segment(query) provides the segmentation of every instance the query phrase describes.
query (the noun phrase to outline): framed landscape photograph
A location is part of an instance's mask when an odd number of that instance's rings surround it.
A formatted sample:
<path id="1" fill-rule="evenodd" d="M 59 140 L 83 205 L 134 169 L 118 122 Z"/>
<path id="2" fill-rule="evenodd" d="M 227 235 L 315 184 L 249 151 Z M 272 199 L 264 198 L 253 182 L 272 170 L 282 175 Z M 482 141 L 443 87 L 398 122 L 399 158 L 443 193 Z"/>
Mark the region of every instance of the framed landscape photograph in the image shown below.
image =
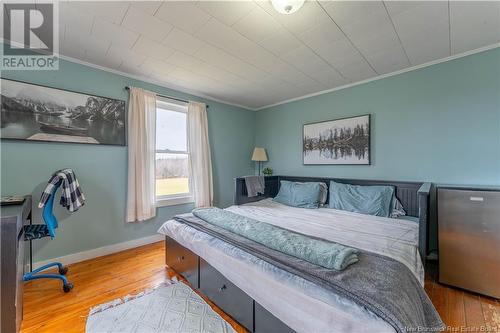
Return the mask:
<path id="1" fill-rule="evenodd" d="M 370 115 L 359 116 L 334 120 L 307 124 L 303 125 L 303 163 L 307 165 L 338 164 L 339 165 L 370 165 Z"/>
<path id="2" fill-rule="evenodd" d="M 80 143 L 110 145 L 125 145 L 126 124 L 125 101 L 69 91 L 41 86 L 7 79 L 1 79 L 1 106 L 0 139 L 7 139 Z"/>

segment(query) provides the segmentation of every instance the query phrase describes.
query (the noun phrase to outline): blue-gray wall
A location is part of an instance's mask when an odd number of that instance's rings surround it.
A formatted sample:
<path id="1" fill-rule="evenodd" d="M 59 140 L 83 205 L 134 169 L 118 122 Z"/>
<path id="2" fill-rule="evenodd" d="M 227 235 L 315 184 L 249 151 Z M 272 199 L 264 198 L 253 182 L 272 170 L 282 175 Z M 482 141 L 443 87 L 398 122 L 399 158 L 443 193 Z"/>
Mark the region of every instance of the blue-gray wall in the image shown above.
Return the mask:
<path id="1" fill-rule="evenodd" d="M 274 169 L 275 174 L 375 179 L 429 181 L 437 183 L 474 184 L 500 184 L 500 48 L 492 50 L 349 88 L 269 108 L 258 112 L 256 126 L 256 145 L 267 148 L 269 161 L 266 165 Z M 371 113 L 371 140 L 372 166 L 305 166 L 302 162 L 302 127 L 304 123 L 354 116 Z M 431 245 L 435 248 L 435 237 Z"/>
<path id="2" fill-rule="evenodd" d="M 35 251 L 35 260 L 43 260 L 152 235 L 154 235 L 161 224 L 173 215 L 189 211 L 192 205 L 182 205 L 159 208 L 157 217 L 149 221 L 138 223 L 125 223 L 125 214 L 127 171 L 127 147 L 103 146 L 62 143 L 38 143 L 22 141 L 4 141 L 0 142 L 1 156 L 1 195 L 33 193 L 34 200 L 39 199 L 40 193 L 52 172 L 65 167 L 70 167 L 75 170 L 87 199 L 87 205 L 74 214 L 70 216 L 57 205 L 57 214 L 61 219 L 57 237 L 52 241 L 37 241 L 38 247 Z M 224 206 L 231 204 L 233 192 L 233 178 L 253 172 L 253 164 L 250 160 L 254 142 L 255 127 L 255 112 L 192 96 L 169 90 L 165 88 L 67 61 L 61 61 L 59 71 L 2 71 L 2 77 L 70 90 L 125 100 L 129 98 L 124 86 L 135 86 L 172 96 L 206 102 L 210 106 L 208 110 L 209 131 L 213 163 L 215 200 L 217 205 Z M 35 212 L 36 222 L 41 223 L 39 212 Z"/>
<path id="3" fill-rule="evenodd" d="M 210 101 L 209 124 L 213 160 L 216 204 L 226 206 L 231 203 L 233 191 L 232 177 L 253 173 L 253 166 L 249 159 L 254 143 L 267 149 L 270 160 L 267 165 L 274 168 L 275 174 L 427 181 L 438 183 L 481 184 L 500 184 L 500 48 L 350 88 L 254 112 Z M 57 212 L 63 218 L 57 238 L 53 241 L 41 241 L 35 257 L 41 260 L 121 242 L 154 234 L 161 223 L 173 215 L 191 209 L 189 204 L 158 209 L 158 217 L 148 222 L 129 224 L 124 222 L 125 214 L 127 147 L 1 141 L 1 194 L 16 194 L 33 193 L 36 198 L 51 172 L 61 167 L 72 167 L 76 170 L 88 199 L 88 205 L 69 218 L 62 209 Z M 372 166 L 303 166 L 302 161 L 302 124 L 357 115 L 372 114 Z M 143 82 L 76 64 L 63 61 L 58 72 L 2 72 L 3 77 L 126 100 L 127 94 L 122 87 L 132 85 L 183 98 L 193 97 Z M 435 248 L 435 236 L 430 245 Z"/>

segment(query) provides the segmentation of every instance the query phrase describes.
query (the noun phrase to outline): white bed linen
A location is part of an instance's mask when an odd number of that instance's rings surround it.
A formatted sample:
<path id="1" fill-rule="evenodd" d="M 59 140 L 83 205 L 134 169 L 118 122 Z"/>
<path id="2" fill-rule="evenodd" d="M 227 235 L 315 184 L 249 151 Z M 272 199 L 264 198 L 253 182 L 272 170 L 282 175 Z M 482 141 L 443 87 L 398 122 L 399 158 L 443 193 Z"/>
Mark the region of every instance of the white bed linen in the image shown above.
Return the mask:
<path id="1" fill-rule="evenodd" d="M 424 278 L 424 272 L 418 249 L 418 224 L 407 220 L 388 218 L 362 214 L 328 208 L 308 209 L 291 207 L 276 202 L 271 199 L 266 199 L 254 203 L 237 206 L 232 206 L 226 209 L 232 212 L 304 234 L 314 236 L 349 246 L 390 257 L 403 263 L 408 267 L 423 286 Z"/>
<path id="2" fill-rule="evenodd" d="M 366 309 L 345 298 L 339 296 L 304 279 L 282 270 L 227 243 L 174 220 L 168 220 L 158 231 L 171 237 L 200 256 L 256 301 L 294 330 L 301 332 L 395 332 L 390 325 Z M 412 222 L 369 216 L 323 208 L 315 210 L 289 207 L 269 200 L 263 200 L 258 202 L 240 206 L 231 206 L 228 210 L 266 222 L 300 232 L 390 256 L 405 263 L 417 277 L 424 274 L 416 246 L 419 230 Z"/>

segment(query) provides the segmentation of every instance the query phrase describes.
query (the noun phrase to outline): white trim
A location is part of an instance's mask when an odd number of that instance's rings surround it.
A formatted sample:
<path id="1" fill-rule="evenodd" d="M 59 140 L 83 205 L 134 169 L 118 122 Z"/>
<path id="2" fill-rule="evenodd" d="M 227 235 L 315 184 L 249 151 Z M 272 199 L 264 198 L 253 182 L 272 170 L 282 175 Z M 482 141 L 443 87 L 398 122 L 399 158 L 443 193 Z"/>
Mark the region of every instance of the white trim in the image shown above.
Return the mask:
<path id="1" fill-rule="evenodd" d="M 170 110 L 172 107 L 177 109 L 170 111 L 175 111 L 180 112 L 187 113 L 188 102 L 178 101 L 171 98 L 160 96 L 162 95 L 157 95 L 156 98 L 157 104 L 157 108 L 163 109 L 166 110 Z M 178 109 L 182 109 L 183 110 L 178 110 Z M 164 106 L 166 107 L 161 107 Z"/>
<path id="2" fill-rule="evenodd" d="M 158 234 L 153 235 L 145 237 L 128 241 L 105 246 L 72 254 L 64 256 L 40 261 L 33 263 L 33 269 L 35 269 L 51 262 L 59 262 L 65 265 L 71 264 L 107 255 L 133 248 L 161 241 L 164 239 L 164 235 Z M 26 264 L 27 268 L 24 272 L 29 272 L 29 264 Z"/>
<path id="3" fill-rule="evenodd" d="M 404 69 L 389 73 L 377 76 L 364 80 L 333 88 L 297 97 L 276 103 L 256 108 L 252 110 L 258 111 L 266 109 L 272 107 L 320 95 L 344 89 L 363 84 L 397 75 L 427 67 L 441 63 L 453 60 L 475 54 L 483 52 L 500 47 L 500 43 L 496 43 L 487 46 L 457 54 L 448 57 L 435 60 L 422 64 L 410 67 Z"/>
<path id="4" fill-rule="evenodd" d="M 192 195 L 189 195 L 185 196 L 175 196 L 169 197 L 167 196 L 163 197 L 159 197 L 156 202 L 156 207 L 161 207 L 177 205 L 190 203 L 194 203 L 194 199 Z"/>

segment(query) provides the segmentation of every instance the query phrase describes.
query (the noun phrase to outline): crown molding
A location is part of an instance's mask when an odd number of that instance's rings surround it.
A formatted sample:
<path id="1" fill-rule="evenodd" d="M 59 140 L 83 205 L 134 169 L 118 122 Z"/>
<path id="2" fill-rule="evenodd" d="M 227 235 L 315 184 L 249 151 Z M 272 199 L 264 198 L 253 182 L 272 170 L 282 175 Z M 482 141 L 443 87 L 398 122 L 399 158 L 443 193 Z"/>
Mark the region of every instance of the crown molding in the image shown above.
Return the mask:
<path id="1" fill-rule="evenodd" d="M 245 110 L 256 111 L 256 109 L 245 106 L 240 104 L 234 103 L 220 99 L 215 98 L 208 95 L 181 87 L 173 85 L 169 85 L 164 82 L 157 80 L 144 76 L 136 75 L 124 72 L 114 69 L 98 65 L 84 61 L 80 59 L 74 58 L 59 54 L 59 58 L 67 61 L 79 64 L 104 71 L 122 76 L 129 78 L 134 79 L 148 83 L 154 84 L 161 87 L 178 92 L 206 99 L 212 101 L 245 109 Z"/>
<path id="2" fill-rule="evenodd" d="M 202 98 L 224 104 L 241 108 L 246 110 L 255 111 L 257 109 L 235 103 L 230 102 L 220 99 L 215 98 L 204 94 L 181 87 L 173 85 L 168 85 L 161 81 L 157 80 L 144 76 L 131 74 L 107 67 L 95 64 L 79 59 L 67 56 L 62 54 L 57 54 L 58 58 L 74 63 L 82 65 L 114 74 L 137 80 L 156 85 L 173 91 L 191 95 L 193 96 Z M 0 38 L 0 43 L 10 43 L 9 41 L 4 39 L 5 38 Z M 16 44 L 22 45 L 21 44 L 13 42 Z"/>
<path id="3" fill-rule="evenodd" d="M 483 52 L 500 47 L 500 43 L 496 43 L 487 46 L 468 51 L 444 58 L 439 59 L 418 65 L 410 67 L 393 72 L 380 75 L 367 79 L 360 81 L 329 89 L 297 97 L 276 103 L 260 107 L 255 109 L 255 111 L 260 111 L 269 108 L 308 98 L 325 94 L 332 92 L 349 88 L 371 82 L 413 71 L 438 64 L 461 58 L 471 55 Z"/>
<path id="4" fill-rule="evenodd" d="M 394 76 L 402 74 L 446 62 L 483 52 L 500 47 L 500 43 L 496 43 L 486 46 L 432 61 L 403 69 L 396 71 L 380 75 L 360 81 L 355 82 L 329 89 L 296 97 L 290 99 L 260 107 L 254 108 L 212 97 L 208 95 L 173 85 L 168 85 L 163 82 L 144 76 L 131 74 L 107 67 L 102 66 L 91 63 L 75 58 L 59 54 L 59 58 L 71 62 L 97 69 L 118 75 L 156 85 L 177 92 L 183 93 L 232 106 L 252 111 L 261 111 L 273 107 L 325 94 L 336 91 L 345 89 Z M 5 43 L 7 41 L 0 37 L 0 42 Z"/>

